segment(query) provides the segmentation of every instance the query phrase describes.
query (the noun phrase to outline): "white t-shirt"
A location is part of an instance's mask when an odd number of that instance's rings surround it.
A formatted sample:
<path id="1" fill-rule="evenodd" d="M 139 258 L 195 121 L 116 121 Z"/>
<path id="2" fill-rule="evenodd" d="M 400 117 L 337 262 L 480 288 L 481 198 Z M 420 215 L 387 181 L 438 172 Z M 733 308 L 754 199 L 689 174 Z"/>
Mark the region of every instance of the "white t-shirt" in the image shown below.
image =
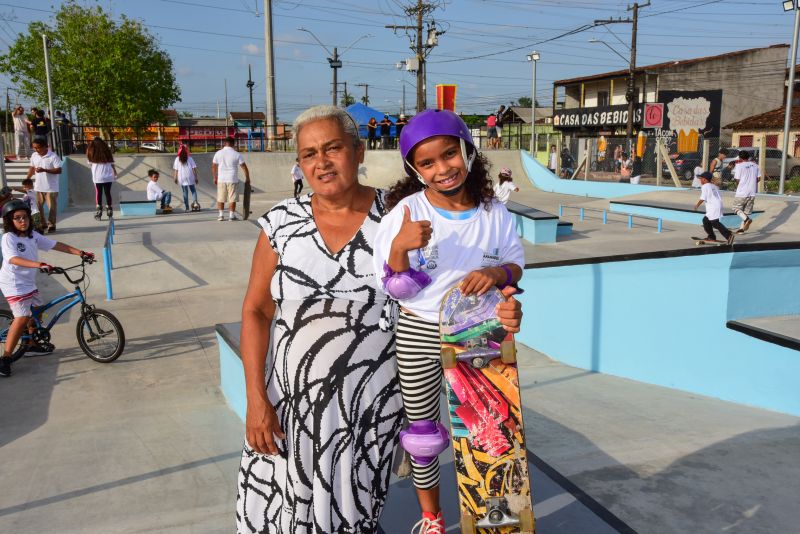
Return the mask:
<path id="1" fill-rule="evenodd" d="M 744 161 L 737 164 L 734 168 L 733 179 L 738 181 L 737 191 L 736 189 L 735 197 L 739 198 L 755 196 L 757 192 L 757 185 L 760 172 L 757 164 L 751 161 Z"/>
<path id="2" fill-rule="evenodd" d="M 151 201 L 161 200 L 164 192 L 163 188 L 160 187 L 157 182 L 151 180 L 147 186 L 147 199 Z"/>
<path id="3" fill-rule="evenodd" d="M 113 163 L 92 163 L 91 167 L 93 183 L 102 183 L 113 182 L 115 178 Z"/>
<path id="4" fill-rule="evenodd" d="M 517 189 L 516 185 L 510 181 L 501 183 L 495 184 L 494 189 L 496 199 L 504 204 L 506 204 L 510 197 L 510 193 Z"/>
<path id="5" fill-rule="evenodd" d="M 31 216 L 35 215 L 39 213 L 35 190 L 31 189 L 23 194 L 22 200 L 30 207 L 31 211 Z"/>
<path id="6" fill-rule="evenodd" d="M 299 165 L 300 164 L 295 163 L 291 170 L 291 173 L 293 182 L 303 181 L 304 175 Z"/>
<path id="7" fill-rule="evenodd" d="M 375 238 L 373 262 L 379 284 L 384 275 L 383 267 L 389 256 L 391 244 L 401 225 L 405 206 L 409 207 L 412 220 L 431 220 L 433 233 L 429 244 L 423 251 L 413 250 L 408 253 L 411 268 L 420 270 L 419 253 L 424 257 L 425 265 L 423 270 L 431 277 L 432 282 L 411 299 L 399 301 L 402 306 L 427 321 L 437 322 L 441 300 L 446 292 L 471 271 L 511 263 L 524 267 L 524 252 L 511 215 L 501 203 L 494 201 L 489 212 L 482 203 L 470 218 L 459 220 L 451 220 L 438 213 L 422 191 L 401 200 L 382 220 Z"/>
<path id="8" fill-rule="evenodd" d="M 59 174 L 47 173 L 33 173 L 34 185 L 35 192 L 59 192 Z M 30 167 L 35 168 L 55 169 L 63 167 L 59 156 L 49 149 L 45 156 L 41 156 L 37 153 L 32 154 L 30 161 Z"/>
<path id="9" fill-rule="evenodd" d="M 0 270 L 0 289 L 5 297 L 26 295 L 36 290 L 36 269 L 10 264 L 9 260 L 13 257 L 19 257 L 27 260 L 38 261 L 38 250 L 50 250 L 56 245 L 56 241 L 49 239 L 34 231 L 31 238 L 21 237 L 12 232 L 2 234 L 2 249 L 3 261 Z"/>
<path id="10" fill-rule="evenodd" d="M 700 198 L 705 202 L 706 210 L 706 215 L 709 220 L 713 221 L 721 218 L 723 206 L 722 199 L 718 187 L 711 182 L 701 185 L 701 193 Z"/>
<path id="11" fill-rule="evenodd" d="M 557 168 L 557 166 L 558 156 L 556 152 L 550 152 L 549 157 L 549 162 L 548 167 L 552 170 Z"/>
<path id="12" fill-rule="evenodd" d="M 15 132 L 19 132 L 28 133 L 28 128 L 25 115 L 17 115 L 13 116 L 14 128 Z"/>
<path id="13" fill-rule="evenodd" d="M 213 163 L 218 165 L 218 182 L 225 183 L 238 183 L 238 168 L 245 163 L 241 154 L 231 147 L 227 146 L 216 152 L 213 158 Z"/>
<path id="14" fill-rule="evenodd" d="M 700 188 L 702 184 L 701 183 L 699 176 L 701 174 L 704 172 L 702 167 L 700 166 L 696 166 L 693 171 L 694 175 L 691 187 L 696 188 Z"/>
<path id="15" fill-rule="evenodd" d="M 177 171 L 178 184 L 182 186 L 195 185 L 196 182 L 193 169 L 197 168 L 197 165 L 191 156 L 189 156 L 186 163 L 182 164 L 178 158 L 176 157 L 173 164 L 173 169 Z"/>

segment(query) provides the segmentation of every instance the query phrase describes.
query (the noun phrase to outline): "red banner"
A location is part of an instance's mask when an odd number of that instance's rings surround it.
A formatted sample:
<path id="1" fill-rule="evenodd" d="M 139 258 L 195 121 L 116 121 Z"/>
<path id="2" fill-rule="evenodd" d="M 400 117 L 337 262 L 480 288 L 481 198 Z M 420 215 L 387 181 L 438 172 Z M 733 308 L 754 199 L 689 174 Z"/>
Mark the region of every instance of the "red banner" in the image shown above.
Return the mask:
<path id="1" fill-rule="evenodd" d="M 446 109 L 455 112 L 456 108 L 456 98 L 457 86 L 452 84 L 436 84 L 437 102 L 437 109 Z"/>

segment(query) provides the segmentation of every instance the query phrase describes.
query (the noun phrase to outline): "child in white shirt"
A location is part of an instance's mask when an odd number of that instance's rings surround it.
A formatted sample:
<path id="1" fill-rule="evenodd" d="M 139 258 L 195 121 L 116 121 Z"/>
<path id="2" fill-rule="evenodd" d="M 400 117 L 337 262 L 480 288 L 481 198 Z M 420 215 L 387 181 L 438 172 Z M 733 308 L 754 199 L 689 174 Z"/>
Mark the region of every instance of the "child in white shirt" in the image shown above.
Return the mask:
<path id="1" fill-rule="evenodd" d="M 519 188 L 512 182 L 512 173 L 511 169 L 507 167 L 502 167 L 498 177 L 499 182 L 494 187 L 495 198 L 504 205 L 508 202 L 511 192 L 519 192 Z"/>
<path id="2" fill-rule="evenodd" d="M 11 376 L 11 362 L 15 347 L 26 327 L 30 327 L 31 307 L 42 305 L 36 283 L 36 269 L 52 271 L 53 267 L 38 260 L 38 251 L 52 249 L 93 260 L 94 255 L 48 238 L 33 230 L 30 207 L 21 199 L 14 199 L 3 205 L 2 216 L 4 233 L 2 237 L 2 267 L 0 267 L 0 289 L 7 301 L 14 318 L 7 335 L 3 355 L 0 359 L 0 376 Z M 49 352 L 53 347 L 45 348 L 32 344 L 25 350 L 37 352 Z"/>
<path id="3" fill-rule="evenodd" d="M 521 278 L 524 265 L 524 253 L 511 216 L 503 204 L 495 199 L 484 157 L 478 153 L 466 124 L 455 113 L 444 110 L 426 110 L 416 115 L 402 131 L 400 138 L 400 150 L 407 176 L 392 187 L 386 199 L 390 212 L 384 216 L 375 239 L 373 259 L 377 275 L 387 293 L 400 303 L 396 347 L 400 382 L 406 414 L 410 421 L 438 421 L 442 375 L 438 318 L 441 300 L 447 290 L 460 281 L 463 294 L 483 294 L 494 286 L 501 287 L 507 296 L 513 293 L 513 285 Z M 417 525 L 421 532 L 445 532 L 438 497 L 439 471 L 437 458 L 428 463 L 418 463 L 412 458 L 412 474 L 423 516 Z M 514 308 L 514 301 L 499 304 L 504 309 Z M 509 331 L 518 331 L 517 326 L 506 326 Z"/>
<path id="4" fill-rule="evenodd" d="M 706 205 L 706 216 L 704 216 L 702 223 L 705 231 L 707 240 L 717 241 L 714 229 L 720 230 L 719 231 L 730 246 L 733 242 L 735 234 L 726 228 L 721 222 L 723 207 L 721 196 L 718 188 L 713 182 L 713 174 L 707 171 L 699 174 L 698 179 L 701 183 L 701 194 L 700 198 L 695 205 L 694 209 L 697 210 L 704 201 Z"/>
<path id="5" fill-rule="evenodd" d="M 158 185 L 159 173 L 154 169 L 149 169 L 148 174 L 150 181 L 147 186 L 147 199 L 153 201 L 160 201 L 160 207 L 163 213 L 168 213 L 172 212 L 172 207 L 170 206 L 171 200 L 171 192 L 165 190 Z"/>

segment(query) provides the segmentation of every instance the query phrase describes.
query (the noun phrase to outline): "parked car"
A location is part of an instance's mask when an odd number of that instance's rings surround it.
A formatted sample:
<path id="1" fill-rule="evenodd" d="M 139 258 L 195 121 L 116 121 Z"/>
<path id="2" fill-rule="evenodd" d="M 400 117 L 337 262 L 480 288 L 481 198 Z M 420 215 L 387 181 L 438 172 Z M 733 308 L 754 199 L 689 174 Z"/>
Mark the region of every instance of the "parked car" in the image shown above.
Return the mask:
<path id="1" fill-rule="evenodd" d="M 778 178 L 780 174 L 781 158 L 783 153 L 780 149 L 766 148 L 765 171 L 768 178 Z M 739 156 L 739 151 L 744 150 L 750 152 L 752 161 L 759 163 L 759 148 L 755 147 L 733 147 L 729 149 L 729 154 L 722 164 L 726 165 L 732 161 L 737 161 Z M 800 159 L 788 155 L 786 164 L 787 176 L 792 177 L 796 177 L 800 176 Z"/>
<path id="2" fill-rule="evenodd" d="M 140 149 L 158 152 L 164 152 L 163 148 L 160 145 L 160 143 L 146 142 L 140 144 Z"/>
<path id="3" fill-rule="evenodd" d="M 671 154 L 670 157 L 677 173 L 679 177 L 685 180 L 693 180 L 695 167 L 701 164 L 702 160 L 702 153 L 698 152 L 688 152 L 684 153 Z M 668 167 L 664 162 L 662 172 L 669 173 Z"/>

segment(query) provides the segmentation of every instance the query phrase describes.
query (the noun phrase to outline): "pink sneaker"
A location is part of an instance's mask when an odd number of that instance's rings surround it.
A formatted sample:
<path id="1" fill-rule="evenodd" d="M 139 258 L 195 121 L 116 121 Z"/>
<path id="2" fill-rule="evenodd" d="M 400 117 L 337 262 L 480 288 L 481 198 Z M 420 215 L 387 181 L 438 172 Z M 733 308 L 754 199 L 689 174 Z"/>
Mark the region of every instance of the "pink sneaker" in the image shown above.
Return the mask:
<path id="1" fill-rule="evenodd" d="M 436 515 L 429 512 L 423 512 L 421 520 L 415 524 L 411 531 L 412 534 L 445 534 L 445 523 L 440 510 Z"/>

